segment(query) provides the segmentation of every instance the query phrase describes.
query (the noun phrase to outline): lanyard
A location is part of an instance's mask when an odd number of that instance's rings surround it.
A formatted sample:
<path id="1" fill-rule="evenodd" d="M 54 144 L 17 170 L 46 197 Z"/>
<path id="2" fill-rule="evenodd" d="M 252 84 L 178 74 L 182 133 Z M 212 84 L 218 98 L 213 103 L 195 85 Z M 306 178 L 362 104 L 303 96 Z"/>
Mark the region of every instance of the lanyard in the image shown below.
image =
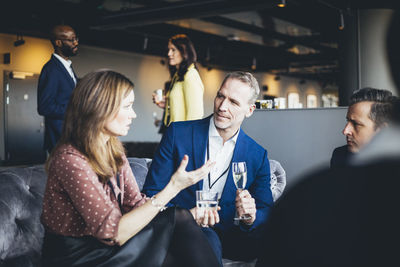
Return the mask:
<path id="1" fill-rule="evenodd" d="M 113 193 L 117 199 L 121 212 L 122 210 L 122 204 L 121 197 L 121 193 L 117 196 L 115 192 L 114 188 L 112 184 L 109 179 L 108 184 L 110 187 Z M 117 184 L 118 188 L 120 188 L 120 177 L 118 172 L 117 174 L 117 178 L 116 176 Z"/>
<path id="2" fill-rule="evenodd" d="M 230 163 L 223 173 L 211 184 L 211 176 L 209 171 L 208 176 L 208 182 L 209 190 L 211 190 L 214 185 L 218 182 L 220 178 L 226 174 L 230 167 L 232 162 L 233 156 L 232 154 L 232 158 Z M 209 139 L 207 142 L 207 156 L 206 160 L 207 162 L 210 157 L 209 154 Z"/>

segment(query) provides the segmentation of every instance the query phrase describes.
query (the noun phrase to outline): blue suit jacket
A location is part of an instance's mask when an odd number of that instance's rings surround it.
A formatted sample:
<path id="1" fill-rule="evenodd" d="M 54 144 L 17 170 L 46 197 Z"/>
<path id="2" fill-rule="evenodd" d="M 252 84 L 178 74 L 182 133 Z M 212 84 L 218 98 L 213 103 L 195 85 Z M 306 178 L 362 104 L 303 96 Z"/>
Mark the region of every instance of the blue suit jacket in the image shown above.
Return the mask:
<path id="1" fill-rule="evenodd" d="M 39 77 L 37 100 L 37 109 L 39 114 L 45 117 L 45 128 L 44 149 L 50 151 L 55 145 L 59 139 L 61 134 L 64 116 L 70 97 L 75 86 L 75 84 L 72 78 L 61 62 L 53 55 L 51 58 L 43 67 Z"/>
<path id="2" fill-rule="evenodd" d="M 189 156 L 189 162 L 186 170 L 189 171 L 199 168 L 204 164 L 208 135 L 210 117 L 201 120 L 180 122 L 172 123 L 167 129 L 156 152 L 146 179 L 143 191 L 150 196 L 155 194 L 164 188 L 179 165 L 185 153 Z M 270 188 L 270 168 L 266 150 L 240 130 L 237 140 L 233 155 L 233 161 L 245 161 L 247 166 L 247 183 L 246 187 L 256 202 L 257 213 L 255 221 L 251 228 L 245 227 L 241 227 L 242 230 L 249 231 L 260 225 L 265 223 L 270 210 L 273 204 L 272 194 Z M 234 225 L 236 188 L 234 184 L 231 171 L 229 171 L 225 186 L 219 204 L 221 209 L 219 213 L 221 221 L 215 226 L 221 231 L 229 231 Z M 203 182 L 202 181 L 182 191 L 171 202 L 171 203 L 184 208 L 190 209 L 195 206 L 195 190 L 202 190 Z"/>

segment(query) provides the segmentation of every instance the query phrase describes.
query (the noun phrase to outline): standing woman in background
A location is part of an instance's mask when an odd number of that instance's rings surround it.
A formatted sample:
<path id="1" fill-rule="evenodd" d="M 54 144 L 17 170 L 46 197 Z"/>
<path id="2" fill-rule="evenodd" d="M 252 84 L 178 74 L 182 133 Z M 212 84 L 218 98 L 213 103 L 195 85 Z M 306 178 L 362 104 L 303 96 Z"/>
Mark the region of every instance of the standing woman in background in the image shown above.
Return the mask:
<path id="1" fill-rule="evenodd" d="M 163 124 L 168 127 L 171 122 L 177 121 L 181 121 L 201 119 L 204 113 L 203 102 L 204 87 L 196 66 L 197 56 L 193 45 L 190 39 L 184 34 L 179 34 L 170 38 L 168 44 L 168 62 L 170 70 L 173 74 L 169 90 L 165 92 L 165 97 L 163 101 L 157 102 L 155 100 L 155 95 L 153 95 L 153 101 L 158 106 L 165 109 L 164 113 Z"/>

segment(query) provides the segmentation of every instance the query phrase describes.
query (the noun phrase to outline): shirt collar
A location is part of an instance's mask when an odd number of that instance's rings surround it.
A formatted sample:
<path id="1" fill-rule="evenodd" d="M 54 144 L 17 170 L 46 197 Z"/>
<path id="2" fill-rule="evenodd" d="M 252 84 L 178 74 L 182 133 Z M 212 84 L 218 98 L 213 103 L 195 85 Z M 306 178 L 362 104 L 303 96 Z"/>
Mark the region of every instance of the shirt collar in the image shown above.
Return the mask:
<path id="1" fill-rule="evenodd" d="M 188 71 L 190 69 L 194 69 L 195 67 L 194 63 L 193 63 L 188 67 Z"/>
<path id="2" fill-rule="evenodd" d="M 52 54 L 58 59 L 65 65 L 70 67 L 72 63 L 72 62 L 71 60 L 67 60 L 62 57 L 59 55 L 55 53 Z"/>
<path id="3" fill-rule="evenodd" d="M 217 137 L 222 138 L 219 134 L 215 126 L 214 120 L 214 116 L 212 116 L 210 120 L 209 129 L 209 137 Z M 238 134 L 240 130 L 240 127 L 239 130 L 235 133 L 236 134 L 227 141 L 232 141 L 235 145 L 238 137 Z"/>

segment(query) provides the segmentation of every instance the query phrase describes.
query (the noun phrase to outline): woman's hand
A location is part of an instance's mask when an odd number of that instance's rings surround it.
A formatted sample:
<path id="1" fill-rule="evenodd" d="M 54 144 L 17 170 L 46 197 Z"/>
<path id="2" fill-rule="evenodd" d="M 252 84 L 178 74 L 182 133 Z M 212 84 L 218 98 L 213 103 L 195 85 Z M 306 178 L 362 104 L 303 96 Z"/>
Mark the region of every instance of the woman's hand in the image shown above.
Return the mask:
<path id="1" fill-rule="evenodd" d="M 136 208 L 134 208 L 130 211 L 122 216 L 118 228 L 118 234 L 117 239 L 120 245 L 122 245 L 133 236 L 137 234 L 141 230 L 160 212 L 159 206 L 161 207 L 165 205 L 183 189 L 198 182 L 205 177 L 206 177 L 215 163 L 210 161 L 208 161 L 201 167 L 193 171 L 187 172 L 186 169 L 189 159 L 187 155 L 185 155 L 182 160 L 178 169 L 172 176 L 170 181 L 166 187 L 157 194 L 155 195 L 157 204 L 157 206 L 147 199 L 146 203 Z M 206 223 L 209 225 L 216 223 L 215 218 L 217 214 L 206 214 L 209 216 Z M 209 218 L 213 215 L 213 219 Z"/>
<path id="2" fill-rule="evenodd" d="M 179 167 L 176 172 L 172 175 L 170 183 L 179 191 L 180 191 L 196 183 L 207 176 L 211 169 L 214 165 L 216 163 L 209 160 L 201 167 L 195 170 L 188 172 L 185 170 L 187 166 L 189 160 L 189 156 L 185 155 L 182 160 Z"/>
<path id="3" fill-rule="evenodd" d="M 157 97 L 155 93 L 152 94 L 152 99 L 153 103 L 154 103 L 159 107 L 163 109 L 165 108 L 165 96 L 162 96 L 162 100 L 160 101 L 156 101 L 156 97 Z"/>

